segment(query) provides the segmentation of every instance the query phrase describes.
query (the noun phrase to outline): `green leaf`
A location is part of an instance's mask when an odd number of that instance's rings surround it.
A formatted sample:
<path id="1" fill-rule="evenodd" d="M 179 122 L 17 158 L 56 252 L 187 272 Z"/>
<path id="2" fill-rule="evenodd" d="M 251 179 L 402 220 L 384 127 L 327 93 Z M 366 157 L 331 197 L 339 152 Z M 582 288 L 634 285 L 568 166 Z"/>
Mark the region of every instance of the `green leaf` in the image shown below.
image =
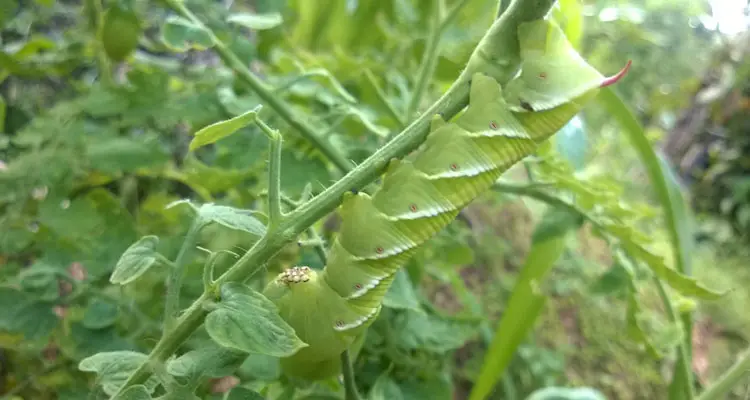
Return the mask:
<path id="1" fill-rule="evenodd" d="M 118 309 L 117 305 L 97 298 L 92 300 L 89 304 L 84 314 L 82 322 L 83 326 L 90 329 L 100 329 L 108 327 L 114 324 L 118 316 Z"/>
<path id="2" fill-rule="evenodd" d="M 280 25 L 283 23 L 283 19 L 280 13 L 276 12 L 272 13 L 261 14 L 241 13 L 233 14 L 227 18 L 227 22 L 239 25 L 256 30 L 262 30 L 271 29 Z"/>
<path id="3" fill-rule="evenodd" d="M 615 263 L 603 274 L 599 278 L 589 289 L 591 293 L 595 294 L 616 295 L 622 293 L 626 293 L 629 287 L 631 277 L 625 269 L 620 263 Z"/>
<path id="4" fill-rule="evenodd" d="M 213 378 L 219 378 L 232 374 L 243 362 L 247 356 L 246 353 L 235 350 L 222 347 L 214 343 L 202 344 L 197 350 L 192 350 L 171 361 L 167 365 L 167 370 L 171 375 L 189 377 L 192 381 L 205 376 Z"/>
<path id="5" fill-rule="evenodd" d="M 417 349 L 440 353 L 460 348 L 476 335 L 478 330 L 478 323 L 474 321 L 467 321 L 438 315 L 431 313 L 406 310 L 397 317 L 393 325 L 394 333 L 397 337 L 399 346 L 408 349 Z"/>
<path id="6" fill-rule="evenodd" d="M 123 254 L 117 263 L 113 272 L 110 278 L 111 283 L 123 285 L 127 284 L 135 280 L 143 274 L 155 263 L 157 258 L 156 247 L 159 241 L 157 236 L 149 235 L 143 237 L 129 247 Z"/>
<path id="7" fill-rule="evenodd" d="M 234 387 L 226 398 L 226 400 L 265 400 L 265 397 L 264 397 L 255 391 L 242 387 Z"/>
<path id="8" fill-rule="evenodd" d="M 81 360 L 78 366 L 78 369 L 85 372 L 94 372 L 98 375 L 98 380 L 107 394 L 111 396 L 116 393 L 134 371 L 142 364 L 147 361 L 148 356 L 144 354 L 132 351 L 115 351 L 99 353 Z"/>
<path id="9" fill-rule="evenodd" d="M 548 388 L 539 389 L 533 392 L 526 400 L 607 400 L 605 396 L 600 392 L 594 389 L 585 387 L 579 388 L 548 387 Z"/>
<path id="10" fill-rule="evenodd" d="M 545 214 L 533 233 L 533 240 L 523 267 L 485 357 L 481 370 L 468 400 L 481 400 L 487 397 L 504 374 L 517 349 L 534 325 L 546 301 L 546 297 L 539 292 L 539 286 L 566 248 L 566 238 L 568 233 L 580 224 L 580 218 L 562 209 L 550 208 Z"/>
<path id="11" fill-rule="evenodd" d="M 297 337 L 293 328 L 286 323 L 279 315 L 277 307 L 263 295 L 240 283 L 232 282 L 222 285 L 221 292 L 222 301 L 217 304 L 217 308 L 209 313 L 205 322 L 206 330 L 214 341 L 223 346 L 236 349 L 250 353 L 258 353 L 280 357 L 292 356 L 300 349 L 309 346 Z"/>
<path id="12" fill-rule="evenodd" d="M 417 294 L 407 273 L 404 269 L 400 269 L 396 272 L 396 276 L 391 286 L 384 297 L 383 302 L 384 306 L 396 309 L 408 309 L 416 311 L 421 311 L 419 299 Z"/>
<path id="13" fill-rule="evenodd" d="M 264 354 L 259 354 L 249 354 L 243 363 L 239 368 L 243 375 L 250 376 L 256 380 L 267 381 L 273 381 L 277 379 L 281 376 L 281 370 L 280 361 L 278 357 L 269 356 Z"/>
<path id="14" fill-rule="evenodd" d="M 86 144 L 86 155 L 90 163 L 90 167 L 95 170 L 111 174 L 118 174 L 124 172 L 133 172 L 140 168 L 158 167 L 166 164 L 170 159 L 169 153 L 163 149 L 161 144 L 155 135 L 149 135 L 136 139 L 136 138 L 104 136 L 87 139 Z"/>
<path id="15" fill-rule="evenodd" d="M 181 17 L 172 15 L 168 17 L 162 29 L 162 41 L 170 48 L 175 51 L 182 52 L 187 51 L 192 49 L 201 51 L 206 50 L 214 46 L 214 42 L 210 32 L 201 26 Z"/>
<path id="16" fill-rule="evenodd" d="M 229 228 L 243 231 L 260 237 L 266 233 L 266 229 L 265 225 L 252 215 L 253 211 L 239 209 L 231 207 L 212 204 L 208 203 L 201 206 L 198 211 L 199 215 L 203 220 L 215 222 Z"/>
<path id="17" fill-rule="evenodd" d="M 135 385 L 128 388 L 121 393 L 116 396 L 112 397 L 112 400 L 151 400 L 152 398 L 147 387 L 143 385 Z"/>
<path id="18" fill-rule="evenodd" d="M 658 277 L 667 283 L 671 287 L 684 296 L 696 297 L 708 300 L 715 300 L 724 296 L 728 292 L 718 292 L 705 287 L 699 284 L 697 280 L 668 267 L 665 263 L 663 257 L 654 254 L 630 241 L 624 241 L 620 244 L 629 254 L 644 261 L 653 273 Z"/>
<path id="19" fill-rule="evenodd" d="M 387 372 L 380 375 L 375 382 L 367 397 L 367 400 L 403 400 L 404 398 L 401 390 L 394 380 L 389 377 Z"/>
<path id="20" fill-rule="evenodd" d="M 45 265 L 38 262 L 30 267 L 21 271 L 19 277 L 21 289 L 26 292 L 33 295 L 38 299 L 44 301 L 53 301 L 59 297 L 58 271 L 56 268 Z"/>
<path id="21" fill-rule="evenodd" d="M 32 301 L 24 304 L 16 309 L 10 318 L 11 322 L 8 327 L 9 331 L 22 334 L 27 341 L 33 342 L 46 340 L 51 334 L 59 322 L 58 318 L 52 310 L 52 306 L 48 303 L 42 302 Z"/>
<path id="22" fill-rule="evenodd" d="M 247 126 L 255 121 L 258 113 L 260 110 L 260 106 L 253 109 L 233 118 L 215 123 L 203 128 L 195 133 L 194 137 L 189 146 L 189 150 L 192 151 L 203 146 L 216 142 L 234 133 L 238 130 Z"/>

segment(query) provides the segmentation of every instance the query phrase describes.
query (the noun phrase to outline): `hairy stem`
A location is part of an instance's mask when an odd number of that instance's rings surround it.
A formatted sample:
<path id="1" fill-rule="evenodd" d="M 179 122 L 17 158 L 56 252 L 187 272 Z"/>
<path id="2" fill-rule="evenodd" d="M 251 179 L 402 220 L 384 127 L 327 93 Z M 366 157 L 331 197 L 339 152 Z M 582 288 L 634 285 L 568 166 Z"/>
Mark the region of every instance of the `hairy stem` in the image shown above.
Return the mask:
<path id="1" fill-rule="evenodd" d="M 352 169 L 353 164 L 330 143 L 325 138 L 323 134 L 314 128 L 295 112 L 289 104 L 279 97 L 264 83 L 241 61 L 237 55 L 233 52 L 207 27 L 179 0 L 161 0 L 180 15 L 206 30 L 211 38 L 216 52 L 229 68 L 260 97 L 262 101 L 275 111 L 283 119 L 310 142 L 342 172 L 346 172 Z"/>
<path id="2" fill-rule="evenodd" d="M 176 322 L 176 317 L 179 310 L 179 302 L 181 286 L 185 271 L 185 266 L 189 252 L 195 246 L 198 239 L 198 234 L 203 225 L 203 221 L 200 217 L 196 217 L 188 231 L 184 241 L 172 266 L 168 277 L 166 291 L 164 323 L 165 327 L 164 331 L 165 335 L 172 330 Z"/>
<path id="3" fill-rule="evenodd" d="M 733 366 L 726 371 L 697 398 L 697 400 L 719 400 L 724 399 L 727 394 L 743 379 L 750 369 L 750 349 L 748 347 L 738 359 Z"/>
<path id="4" fill-rule="evenodd" d="M 259 240 L 227 271 L 214 282 L 219 287 L 225 283 L 245 280 L 261 269 L 264 263 L 299 235 L 340 205 L 344 193 L 354 189 L 359 189 L 372 182 L 384 171 L 391 159 L 403 157 L 419 147 L 428 133 L 432 115 L 439 114 L 449 120 L 468 105 L 471 75 L 475 72 L 491 71 L 493 77 L 503 84 L 510 80 L 520 66 L 519 47 L 516 28 L 522 23 L 543 18 L 554 4 L 554 0 L 517 0 L 501 18 L 493 23 L 488 32 L 494 39 L 485 37 L 473 54 L 484 59 L 488 55 L 502 64 L 489 68 L 480 60 L 469 60 L 470 64 L 441 98 L 392 140 L 323 192 L 285 216 L 277 228 Z M 119 390 L 120 394 L 128 387 L 145 382 L 149 375 L 148 362 L 162 362 L 172 355 L 191 334 L 202 325 L 207 313 L 202 304 L 212 298 L 212 294 L 204 292 L 181 316 L 173 330 L 161 339 L 149 355 L 148 360 L 133 373 Z M 511 38 L 504 38 L 496 32 L 505 32 Z M 175 0 L 163 0 L 171 3 Z"/>

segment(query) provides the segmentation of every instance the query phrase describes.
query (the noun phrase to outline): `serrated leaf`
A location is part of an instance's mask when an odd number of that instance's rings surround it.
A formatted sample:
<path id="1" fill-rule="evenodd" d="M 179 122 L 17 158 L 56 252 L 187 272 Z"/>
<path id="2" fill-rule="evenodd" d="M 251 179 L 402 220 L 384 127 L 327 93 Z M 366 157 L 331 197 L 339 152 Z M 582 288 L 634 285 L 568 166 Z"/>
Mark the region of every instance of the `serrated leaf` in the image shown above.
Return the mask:
<path id="1" fill-rule="evenodd" d="M 214 43 L 210 33 L 201 26 L 181 17 L 175 15 L 168 17 L 161 31 L 162 36 L 162 40 L 167 46 L 173 50 L 183 52 L 191 49 L 200 50 L 206 50 L 214 46 Z"/>
<path id="2" fill-rule="evenodd" d="M 205 127 L 196 132 L 193 139 L 190 143 L 189 150 L 192 151 L 203 146 L 216 142 L 230 135 L 252 123 L 256 120 L 260 107 L 257 107 L 253 109 L 233 118 L 215 123 Z"/>
<path id="3" fill-rule="evenodd" d="M 149 235 L 143 237 L 129 247 L 123 254 L 116 265 L 114 270 L 110 278 L 111 283 L 123 285 L 127 284 L 135 280 L 143 274 L 155 263 L 157 258 L 156 247 L 159 241 L 157 236 Z"/>
<path id="4" fill-rule="evenodd" d="M 241 387 L 233 387 L 226 399 L 227 400 L 265 400 L 265 398 L 257 392 L 247 388 Z"/>
<path id="5" fill-rule="evenodd" d="M 206 330 L 214 341 L 223 346 L 236 349 L 250 353 L 257 353 L 280 357 L 290 356 L 308 345 L 300 340 L 295 333 L 294 329 L 285 322 L 279 315 L 277 307 L 263 295 L 240 283 L 231 282 L 221 286 L 221 301 L 217 304 L 217 308 L 209 313 L 205 322 Z"/>
<path id="6" fill-rule="evenodd" d="M 112 397 L 112 400 L 151 400 L 152 398 L 147 387 L 143 385 L 134 385 L 125 390 L 121 393 L 116 396 Z"/>
<path id="7" fill-rule="evenodd" d="M 421 311 L 419 300 L 416 292 L 407 273 L 404 269 L 400 269 L 396 272 L 396 276 L 391 286 L 386 293 L 383 300 L 383 305 L 390 308 L 399 309 L 409 309 L 417 311 Z"/>
<path id="8" fill-rule="evenodd" d="M 167 370 L 171 375 L 189 377 L 194 380 L 204 376 L 215 378 L 219 378 L 232 374 L 243 362 L 248 354 L 232 349 L 222 347 L 214 343 L 209 343 L 200 346 L 198 349 L 192 350 L 171 361 L 167 365 Z"/>
<path id="9" fill-rule="evenodd" d="M 708 300 L 715 300 L 724 296 L 728 292 L 718 292 L 703 286 L 695 279 L 680 273 L 666 265 L 663 258 L 652 253 L 640 246 L 628 241 L 621 244 L 623 248 L 636 258 L 643 260 L 654 274 L 679 293 L 685 296 L 696 297 Z"/>
<path id="10" fill-rule="evenodd" d="M 533 392 L 526 400 L 607 400 L 605 396 L 600 392 L 591 388 L 574 388 L 552 387 L 540 389 Z"/>
<path id="11" fill-rule="evenodd" d="M 99 383 L 107 394 L 111 396 L 114 395 L 136 369 L 148 359 L 148 355 L 132 351 L 115 351 L 99 353 L 84 359 L 79 362 L 78 369 L 85 372 L 93 372 L 97 374 Z M 151 384 L 155 387 L 155 382 Z"/>
<path id="12" fill-rule="evenodd" d="M 216 205 L 209 203 L 201 206 L 198 211 L 200 217 L 206 221 L 212 221 L 229 228 L 243 231 L 258 236 L 262 236 L 266 233 L 266 229 L 265 225 L 252 215 L 253 211 L 239 209 L 227 206 Z"/>
<path id="13" fill-rule="evenodd" d="M 239 25 L 256 30 L 262 30 L 271 29 L 280 25 L 284 22 L 281 14 L 277 12 L 272 13 L 259 14 L 243 13 L 236 13 L 227 18 L 227 22 Z"/>
<path id="14" fill-rule="evenodd" d="M 117 305 L 110 302 L 99 299 L 93 299 L 88 306 L 84 314 L 82 322 L 83 326 L 90 329 L 100 329 L 108 327 L 114 324 L 118 316 L 118 309 Z"/>

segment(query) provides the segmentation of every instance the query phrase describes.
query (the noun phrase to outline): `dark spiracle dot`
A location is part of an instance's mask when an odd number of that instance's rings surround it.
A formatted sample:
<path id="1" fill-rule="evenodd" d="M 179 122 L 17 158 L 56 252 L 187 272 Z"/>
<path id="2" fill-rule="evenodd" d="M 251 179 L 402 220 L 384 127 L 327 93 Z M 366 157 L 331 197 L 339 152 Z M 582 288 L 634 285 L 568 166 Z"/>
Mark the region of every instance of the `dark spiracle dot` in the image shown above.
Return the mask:
<path id="1" fill-rule="evenodd" d="M 491 121 L 489 125 L 491 129 L 496 130 L 498 129 L 498 125 L 496 121 Z"/>
<path id="2" fill-rule="evenodd" d="M 411 204 L 409 207 L 409 208 L 412 212 L 416 212 L 417 211 L 417 207 L 416 204 Z"/>
<path id="3" fill-rule="evenodd" d="M 335 324 L 338 328 L 342 328 L 344 326 L 344 322 L 340 320 L 337 320 L 335 323 Z"/>
<path id="4" fill-rule="evenodd" d="M 458 165 L 454 163 L 450 165 L 450 169 L 453 171 L 459 170 L 458 169 Z"/>
<path id="5" fill-rule="evenodd" d="M 528 111 L 534 112 L 532 111 L 534 111 L 533 107 L 527 102 L 522 100 L 520 102 L 521 107 Z"/>
<path id="6" fill-rule="evenodd" d="M 358 283 L 354 285 L 354 287 L 357 291 L 358 290 L 362 289 L 362 285 Z"/>
<path id="7" fill-rule="evenodd" d="M 545 79 L 547 78 L 547 74 L 543 72 L 541 73 L 537 76 L 541 79 Z"/>
<path id="8" fill-rule="evenodd" d="M 353 189 L 350 189 L 350 192 L 356 195 L 357 194 L 359 193 L 359 190 L 355 188 L 351 188 Z"/>
<path id="9" fill-rule="evenodd" d="M 382 247 L 377 247 L 376 249 L 376 253 L 381 254 L 384 252 L 384 248 Z"/>

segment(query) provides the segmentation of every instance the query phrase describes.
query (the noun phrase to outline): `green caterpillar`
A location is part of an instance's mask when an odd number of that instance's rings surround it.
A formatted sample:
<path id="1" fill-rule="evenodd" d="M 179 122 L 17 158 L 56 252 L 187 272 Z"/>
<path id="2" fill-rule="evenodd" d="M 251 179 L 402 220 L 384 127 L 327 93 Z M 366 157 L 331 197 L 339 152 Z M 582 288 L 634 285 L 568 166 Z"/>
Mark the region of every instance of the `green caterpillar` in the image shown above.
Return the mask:
<path id="1" fill-rule="evenodd" d="M 330 250 L 328 263 L 323 271 L 317 272 L 306 267 L 296 267 L 283 272 L 267 285 L 263 293 L 278 306 L 282 318 L 294 328 L 298 336 L 309 345 L 290 357 L 282 359 L 282 367 L 287 374 L 308 379 L 324 379 L 340 372 L 339 358 L 342 352 L 361 343 L 366 329 L 379 315 L 383 298 L 395 277 L 395 273 L 413 254 L 415 250 L 450 223 L 461 209 L 486 190 L 510 167 L 524 158 L 567 123 L 597 93 L 597 89 L 613 83 L 625 74 L 627 67 L 614 77 L 606 78 L 583 60 L 571 47 L 561 30 L 551 21 L 541 20 L 523 24 L 519 29 L 522 62 L 521 71 L 503 90 L 495 80 L 481 73 L 472 75 L 469 106 L 454 122 L 448 123 L 438 116 L 433 119 L 430 133 L 420 148 L 403 160 L 393 160 L 387 170 L 381 187 L 372 195 L 347 193 L 341 206 L 342 226 Z"/>

